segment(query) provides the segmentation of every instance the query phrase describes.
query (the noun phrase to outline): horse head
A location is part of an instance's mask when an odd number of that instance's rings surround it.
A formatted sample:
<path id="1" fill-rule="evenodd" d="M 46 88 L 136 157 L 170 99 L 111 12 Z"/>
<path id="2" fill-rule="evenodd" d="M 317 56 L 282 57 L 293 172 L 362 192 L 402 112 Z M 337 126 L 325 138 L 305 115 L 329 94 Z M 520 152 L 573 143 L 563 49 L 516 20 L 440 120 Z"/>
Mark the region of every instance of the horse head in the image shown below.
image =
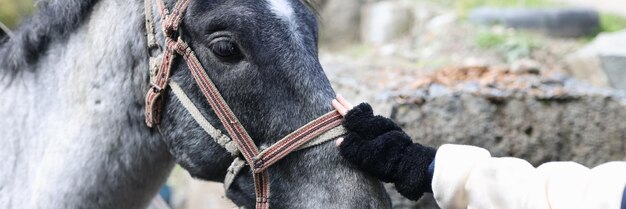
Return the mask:
<path id="1" fill-rule="evenodd" d="M 318 28 L 316 15 L 306 2 L 295 0 L 230 0 L 226 1 L 192 1 L 183 17 L 180 35 L 195 52 L 206 72 L 258 147 L 265 148 L 301 126 L 331 110 L 330 102 L 335 94 L 319 63 L 317 50 Z M 385 191 L 379 182 L 357 171 L 341 158 L 331 142 L 323 145 L 291 154 L 270 168 L 272 208 L 384 208 L 390 206 Z M 164 103 L 160 128 L 167 145 L 177 162 L 194 177 L 215 181 L 223 181 L 226 170 L 233 158 L 208 136 L 174 96 L 166 96 Z M 180 85 L 212 125 L 226 132 L 206 101 L 184 61 L 177 59 L 173 65 L 171 79 Z M 250 170 L 246 168 L 234 181 L 227 194 L 236 204 L 247 208 L 255 205 L 254 187 Z"/>

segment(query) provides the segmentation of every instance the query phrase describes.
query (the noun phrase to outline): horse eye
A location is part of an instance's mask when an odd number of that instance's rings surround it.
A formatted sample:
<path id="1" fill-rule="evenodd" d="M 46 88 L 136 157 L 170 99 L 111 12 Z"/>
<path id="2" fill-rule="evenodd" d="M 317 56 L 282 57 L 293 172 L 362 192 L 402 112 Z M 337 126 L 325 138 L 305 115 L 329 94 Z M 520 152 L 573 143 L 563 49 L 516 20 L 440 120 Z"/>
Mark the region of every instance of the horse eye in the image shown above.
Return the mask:
<path id="1" fill-rule="evenodd" d="M 212 41 L 209 46 L 212 51 L 217 57 L 231 61 L 235 59 L 241 58 L 240 57 L 241 53 L 237 45 L 233 42 L 229 40 L 221 39 L 217 40 Z"/>

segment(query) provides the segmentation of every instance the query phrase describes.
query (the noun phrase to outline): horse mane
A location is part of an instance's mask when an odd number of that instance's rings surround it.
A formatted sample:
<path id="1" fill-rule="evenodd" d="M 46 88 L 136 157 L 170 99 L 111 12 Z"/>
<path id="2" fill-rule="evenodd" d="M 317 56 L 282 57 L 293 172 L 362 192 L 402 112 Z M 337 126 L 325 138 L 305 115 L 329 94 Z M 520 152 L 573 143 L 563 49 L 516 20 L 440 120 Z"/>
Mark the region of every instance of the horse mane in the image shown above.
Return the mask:
<path id="1" fill-rule="evenodd" d="M 37 3 L 37 12 L 30 18 L 24 21 L 14 33 L 12 37 L 0 42 L 0 73 L 7 74 L 12 77 L 18 74 L 21 70 L 26 69 L 35 70 L 32 65 L 36 63 L 42 54 L 46 53 L 48 46 L 54 41 L 62 41 L 67 39 L 72 32 L 78 28 L 90 13 L 98 0 L 39 0 Z"/>

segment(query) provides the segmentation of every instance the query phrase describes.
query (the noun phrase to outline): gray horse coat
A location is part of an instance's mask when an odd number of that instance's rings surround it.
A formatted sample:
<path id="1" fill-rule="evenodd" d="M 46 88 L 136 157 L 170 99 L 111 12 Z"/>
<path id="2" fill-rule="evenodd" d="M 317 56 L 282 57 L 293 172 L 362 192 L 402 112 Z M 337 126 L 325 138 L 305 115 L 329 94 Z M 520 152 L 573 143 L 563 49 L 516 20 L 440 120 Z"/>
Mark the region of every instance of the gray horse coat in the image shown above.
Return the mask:
<path id="1" fill-rule="evenodd" d="M 143 8 L 144 2 L 140 0 L 46 0 L 39 2 L 39 12 L 16 31 L 15 37 L 0 44 L 0 208 L 144 208 L 167 177 L 174 163 L 178 163 L 195 177 L 213 181 L 221 181 L 232 158 L 198 126 L 175 98 L 166 96 L 160 133 L 144 124 L 144 96 L 148 86 L 148 67 Z M 317 19 L 305 3 L 295 0 L 206 0 L 192 1 L 184 20 L 184 35 L 231 107 L 258 145 L 267 146 L 304 124 L 330 110 L 330 101 L 335 95 L 317 59 Z M 379 182 L 357 171 L 339 157 L 333 145 L 327 144 L 292 154 L 270 169 L 272 185 L 272 208 L 389 208 L 388 197 Z M 214 126 L 223 129 L 200 93 L 185 65 L 176 63 L 171 74 Z M 254 206 L 254 191 L 249 170 L 244 170 L 228 192 L 228 197 L 241 206 Z M 235 50 L 236 56 L 222 56 L 224 48 Z M 158 34 L 159 43 L 163 43 L 163 34 Z"/>

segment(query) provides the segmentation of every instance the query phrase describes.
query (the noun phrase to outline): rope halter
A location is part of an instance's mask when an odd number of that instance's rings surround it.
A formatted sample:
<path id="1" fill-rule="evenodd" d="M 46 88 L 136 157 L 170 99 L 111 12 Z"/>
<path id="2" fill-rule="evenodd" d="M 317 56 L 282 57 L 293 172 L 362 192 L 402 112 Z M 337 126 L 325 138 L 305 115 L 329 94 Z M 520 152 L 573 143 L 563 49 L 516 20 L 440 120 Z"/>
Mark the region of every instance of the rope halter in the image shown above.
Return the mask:
<path id="1" fill-rule="evenodd" d="M 189 0 L 178 0 L 171 12 L 166 7 L 163 0 L 156 0 L 162 23 L 161 29 L 165 36 L 165 49 L 159 65 L 158 57 L 150 56 L 150 86 L 145 99 L 146 122 L 149 127 L 154 127 L 160 125 L 160 119 L 163 94 L 167 88 L 171 87 L 173 93 L 198 124 L 219 144 L 236 157 L 226 173 L 224 185 L 227 191 L 241 169 L 247 165 L 252 171 L 255 187 L 257 209 L 269 209 L 270 195 L 270 185 L 268 168 L 292 152 L 318 145 L 331 140 L 344 134 L 345 130 L 341 127 L 342 117 L 337 111 L 332 111 L 312 121 L 295 131 L 289 134 L 268 148 L 263 150 L 259 149 L 221 95 L 201 64 L 194 52 L 180 37 L 179 28 L 185 11 L 189 4 Z M 176 82 L 169 80 L 173 61 L 177 55 L 184 59 L 197 85 L 228 133 L 228 137 L 211 125 Z M 149 51 L 159 48 L 155 38 L 155 30 L 152 18 L 152 0 L 145 0 L 147 38 Z"/>

